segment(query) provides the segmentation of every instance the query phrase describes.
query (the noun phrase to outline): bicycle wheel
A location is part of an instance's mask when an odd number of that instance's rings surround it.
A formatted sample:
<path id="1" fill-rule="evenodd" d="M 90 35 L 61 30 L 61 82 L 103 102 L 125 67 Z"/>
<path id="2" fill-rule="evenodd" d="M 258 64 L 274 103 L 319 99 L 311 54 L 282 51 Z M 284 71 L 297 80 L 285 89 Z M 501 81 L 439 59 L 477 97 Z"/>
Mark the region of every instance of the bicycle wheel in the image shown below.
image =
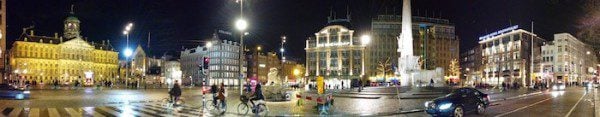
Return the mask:
<path id="1" fill-rule="evenodd" d="M 250 109 L 248 105 L 245 103 L 242 103 L 238 104 L 237 110 L 239 114 L 246 115 Z"/>
<path id="2" fill-rule="evenodd" d="M 211 99 L 207 100 L 206 99 L 205 105 L 204 105 L 207 110 L 214 110 L 215 108 L 214 103 L 213 105 L 213 100 Z"/>
<path id="3" fill-rule="evenodd" d="M 257 114 L 256 112 L 257 115 L 262 116 L 267 116 L 269 112 L 269 111 L 268 107 L 264 104 L 258 104 L 257 106 L 260 110 Z"/>

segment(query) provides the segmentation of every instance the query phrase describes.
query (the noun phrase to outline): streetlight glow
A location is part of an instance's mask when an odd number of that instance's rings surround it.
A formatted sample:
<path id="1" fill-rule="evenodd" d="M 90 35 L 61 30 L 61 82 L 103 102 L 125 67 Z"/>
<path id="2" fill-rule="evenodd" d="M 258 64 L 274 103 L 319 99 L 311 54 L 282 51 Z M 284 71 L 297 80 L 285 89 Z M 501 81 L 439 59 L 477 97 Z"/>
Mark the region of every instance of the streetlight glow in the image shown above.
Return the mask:
<path id="1" fill-rule="evenodd" d="M 210 48 L 211 46 L 212 48 L 212 42 L 207 42 L 206 45 L 206 47 Z"/>
<path id="2" fill-rule="evenodd" d="M 362 35 L 361 37 L 361 41 L 363 45 L 368 45 L 369 44 L 371 40 L 371 36 L 367 35 Z"/>
<path id="3" fill-rule="evenodd" d="M 280 52 L 284 52 L 285 51 L 284 48 L 280 48 Z"/>
<path id="4" fill-rule="evenodd" d="M 247 27 L 248 25 L 246 20 L 242 19 L 238 19 L 235 23 L 236 28 L 241 31 L 244 31 Z"/>
<path id="5" fill-rule="evenodd" d="M 124 52 L 124 55 L 127 57 L 131 56 L 133 53 L 133 52 L 130 48 L 126 48 Z"/>

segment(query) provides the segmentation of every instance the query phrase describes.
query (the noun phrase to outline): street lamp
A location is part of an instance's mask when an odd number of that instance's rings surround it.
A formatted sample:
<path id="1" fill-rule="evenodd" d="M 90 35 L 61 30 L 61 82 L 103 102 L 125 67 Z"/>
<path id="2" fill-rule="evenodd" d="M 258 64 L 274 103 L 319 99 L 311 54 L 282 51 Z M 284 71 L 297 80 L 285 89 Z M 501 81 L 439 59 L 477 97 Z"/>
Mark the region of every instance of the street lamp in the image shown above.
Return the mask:
<path id="1" fill-rule="evenodd" d="M 361 39 L 361 42 L 363 46 L 365 46 L 369 44 L 371 40 L 371 36 L 369 35 L 362 35 L 360 39 Z"/>
<path id="2" fill-rule="evenodd" d="M 125 58 L 126 56 L 126 64 L 125 68 L 126 68 L 125 85 L 127 87 L 128 85 L 129 71 L 128 67 L 129 69 L 128 65 L 129 66 L 128 60 L 130 59 L 128 59 L 133 53 L 133 52 L 130 48 L 126 47 L 128 48 L 125 48 L 124 53 Z"/>
<path id="3" fill-rule="evenodd" d="M 366 46 L 370 43 L 371 39 L 371 36 L 369 35 L 362 35 L 360 38 L 361 43 L 364 48 L 362 48 L 361 57 L 361 68 L 362 66 L 361 71 L 360 78 L 364 80 L 363 78 L 365 77 L 365 54 Z M 362 84 L 362 81 L 359 89 L 359 91 L 361 91 L 364 84 Z"/>
<path id="4" fill-rule="evenodd" d="M 284 78 L 284 81 L 288 82 L 287 81 L 287 77 L 289 77 L 285 74 L 287 73 L 285 70 L 285 60 L 284 51 L 285 53 L 284 45 L 286 42 L 287 36 L 283 35 L 284 36 L 281 36 L 282 41 L 281 42 L 281 49 L 280 47 L 281 59 L 282 63 L 280 64 L 282 65 L 281 70 L 283 74 Z"/>

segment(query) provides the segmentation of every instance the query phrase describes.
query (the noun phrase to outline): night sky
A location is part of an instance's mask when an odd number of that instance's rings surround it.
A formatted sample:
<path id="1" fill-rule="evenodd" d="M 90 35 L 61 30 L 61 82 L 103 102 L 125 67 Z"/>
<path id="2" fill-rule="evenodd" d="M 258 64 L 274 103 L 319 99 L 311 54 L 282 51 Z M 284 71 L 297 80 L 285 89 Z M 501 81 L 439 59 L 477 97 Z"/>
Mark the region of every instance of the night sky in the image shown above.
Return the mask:
<path id="1" fill-rule="evenodd" d="M 52 36 L 56 32 L 62 35 L 63 21 L 69 14 L 71 3 L 75 6 L 75 13 L 82 23 L 82 35 L 90 40 L 98 42 L 108 39 L 120 51 L 125 45 L 125 37 L 122 32 L 126 23 L 131 22 L 135 24 L 130 38 L 133 45 L 138 43 L 146 45 L 149 32 L 151 35 L 151 54 L 160 55 L 164 54 L 177 55 L 182 47 L 189 48 L 204 44 L 197 41 L 209 38 L 215 30 L 233 30 L 232 24 L 239 15 L 239 5 L 233 0 L 69 0 L 7 0 L 7 37 L 9 46 L 22 32 L 22 28 L 35 25 L 36 35 L 43 35 Z M 447 19 L 456 26 L 456 32 L 461 40 L 461 52 L 475 46 L 479 36 L 513 25 L 519 25 L 526 30 L 530 30 L 531 22 L 534 21 L 534 32 L 547 40 L 552 40 L 552 34 L 561 32 L 576 33 L 580 30 L 578 21 L 585 15 L 584 4 L 593 0 L 413 0 L 413 15 L 436 17 Z M 312 36 L 326 24 L 330 9 L 337 13 L 337 17 L 345 17 L 348 4 L 356 34 L 368 33 L 370 28 L 370 19 L 379 14 L 401 14 L 401 0 L 251 0 L 246 0 L 244 13 L 250 24 L 248 31 L 250 35 L 245 38 L 247 43 L 254 45 L 259 44 L 268 50 L 274 50 L 279 47 L 281 35 L 287 35 L 286 57 L 303 61 L 305 55 L 304 48 L 307 37 Z"/>

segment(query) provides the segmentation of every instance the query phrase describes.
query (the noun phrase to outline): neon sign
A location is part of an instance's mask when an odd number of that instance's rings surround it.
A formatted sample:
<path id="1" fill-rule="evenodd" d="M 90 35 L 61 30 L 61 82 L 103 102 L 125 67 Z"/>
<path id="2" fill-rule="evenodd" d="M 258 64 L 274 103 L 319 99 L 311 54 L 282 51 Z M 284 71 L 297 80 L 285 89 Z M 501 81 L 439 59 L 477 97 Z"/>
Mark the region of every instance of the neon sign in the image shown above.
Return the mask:
<path id="1" fill-rule="evenodd" d="M 484 36 L 479 37 L 479 41 L 484 41 L 484 40 L 492 37 L 495 36 L 502 34 L 506 32 L 511 31 L 517 29 L 518 29 L 518 25 L 514 25 L 514 26 L 509 27 L 495 32 L 488 34 Z"/>

